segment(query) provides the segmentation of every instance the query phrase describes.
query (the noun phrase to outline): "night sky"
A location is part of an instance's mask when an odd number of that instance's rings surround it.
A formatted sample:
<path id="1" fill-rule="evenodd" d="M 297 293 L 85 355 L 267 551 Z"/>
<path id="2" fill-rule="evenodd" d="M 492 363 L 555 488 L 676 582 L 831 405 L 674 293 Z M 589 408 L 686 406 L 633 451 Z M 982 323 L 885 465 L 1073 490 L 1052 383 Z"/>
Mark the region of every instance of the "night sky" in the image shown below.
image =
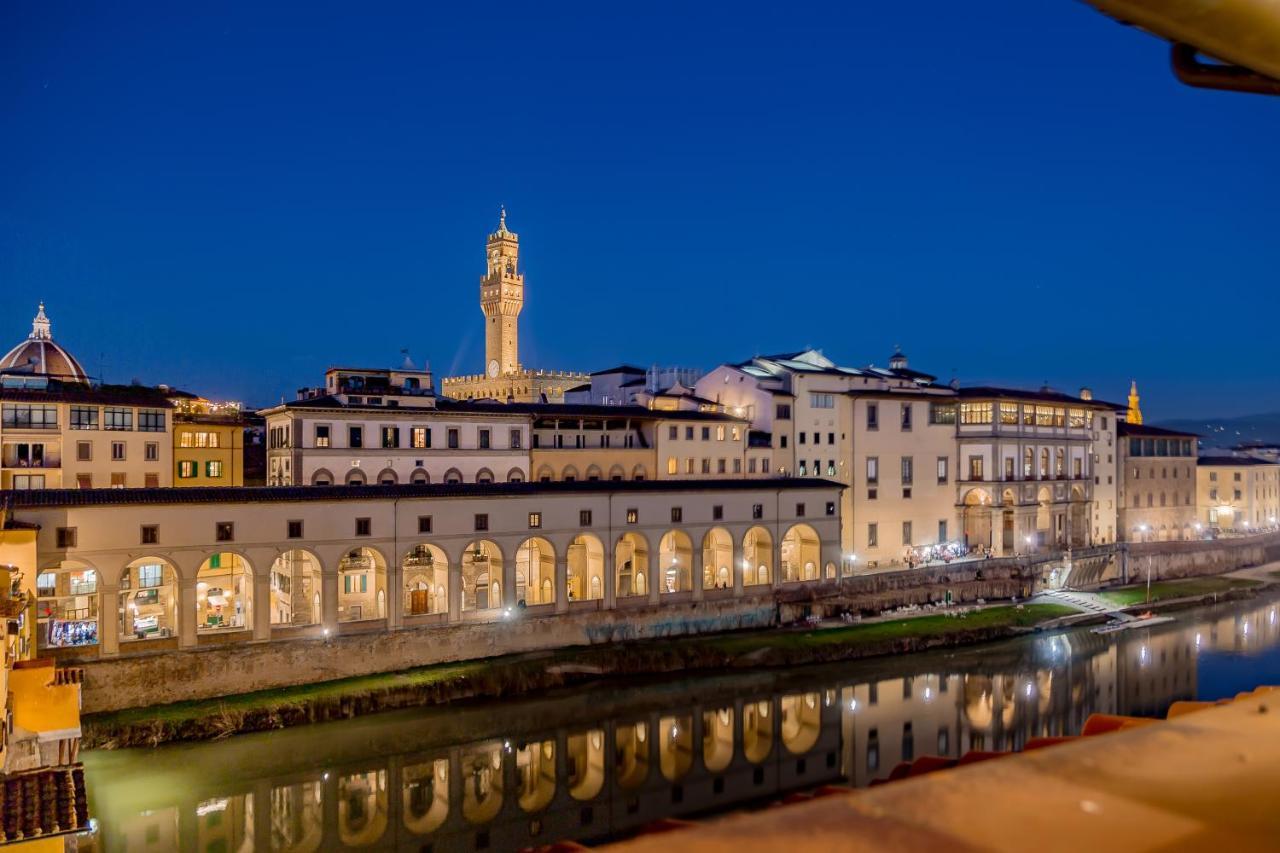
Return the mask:
<path id="1" fill-rule="evenodd" d="M 844 364 L 884 363 L 899 343 L 917 368 L 969 383 L 1049 384 L 1120 401 L 1136 377 L 1149 419 L 1280 410 L 1276 366 L 1280 99 L 1189 90 L 1171 78 L 1166 44 L 1073 2 L 741 4 L 306 4 L 265 12 L 257 4 L 9 2 L 0 10 L 0 350 L 26 336 L 37 299 L 46 300 L 57 338 L 107 381 L 165 382 L 262 406 L 319 381 L 326 365 L 395 366 L 402 347 L 441 375 L 482 370 L 483 340 L 477 293 L 485 240 L 505 202 L 527 274 L 521 345 L 525 366 L 593 371 L 625 361 L 703 366 L 814 345 Z"/>

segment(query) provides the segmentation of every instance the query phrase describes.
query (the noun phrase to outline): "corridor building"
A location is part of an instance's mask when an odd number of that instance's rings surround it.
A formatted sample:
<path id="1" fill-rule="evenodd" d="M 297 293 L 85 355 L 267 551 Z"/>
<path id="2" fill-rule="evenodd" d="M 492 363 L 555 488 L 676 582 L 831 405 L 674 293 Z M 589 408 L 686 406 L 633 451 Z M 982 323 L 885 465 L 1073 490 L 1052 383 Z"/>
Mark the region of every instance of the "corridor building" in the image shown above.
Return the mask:
<path id="1" fill-rule="evenodd" d="M 32 554 L 15 552 L 16 568 L 36 580 L 39 653 L 88 659 L 225 644 L 508 620 L 516 608 L 524 618 L 765 596 L 793 584 L 834 582 L 839 558 L 838 485 L 812 478 L 767 481 L 510 483 L 373 487 L 104 490 L 54 490 L 14 493 L 10 521 L 39 531 Z M 467 633 L 449 639 L 457 657 L 466 656 Z M 424 647 L 419 663 L 433 662 L 432 649 Z"/>

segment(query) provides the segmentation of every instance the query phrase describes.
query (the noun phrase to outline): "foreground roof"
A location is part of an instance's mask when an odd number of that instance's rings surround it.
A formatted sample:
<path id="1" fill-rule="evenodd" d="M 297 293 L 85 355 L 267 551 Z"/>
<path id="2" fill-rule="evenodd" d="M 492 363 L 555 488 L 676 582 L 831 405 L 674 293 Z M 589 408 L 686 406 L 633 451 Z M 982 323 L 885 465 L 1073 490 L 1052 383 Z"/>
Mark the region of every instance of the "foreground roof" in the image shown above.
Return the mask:
<path id="1" fill-rule="evenodd" d="M 775 479 L 742 479 L 549 482 L 373 485 L 353 486 L 323 486 L 64 489 L 23 490 L 2 493 L 14 509 L 94 506 L 296 502 L 349 500 L 360 501 L 403 499 L 520 497 L 542 495 L 668 492 L 755 491 L 763 492 L 820 488 L 844 488 L 837 482 L 818 478 L 779 478 Z"/>

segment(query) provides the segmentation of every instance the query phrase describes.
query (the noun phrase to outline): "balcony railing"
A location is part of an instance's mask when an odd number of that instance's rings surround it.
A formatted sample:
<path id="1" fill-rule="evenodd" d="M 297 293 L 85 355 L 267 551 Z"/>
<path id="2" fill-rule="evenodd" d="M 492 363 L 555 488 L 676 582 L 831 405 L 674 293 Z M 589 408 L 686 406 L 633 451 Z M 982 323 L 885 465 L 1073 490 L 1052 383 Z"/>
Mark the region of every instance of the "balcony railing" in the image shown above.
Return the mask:
<path id="1" fill-rule="evenodd" d="M 15 456 L 5 455 L 1 464 L 4 468 L 21 469 L 49 469 L 61 467 L 59 455 L 46 453 L 41 459 L 21 459 Z"/>

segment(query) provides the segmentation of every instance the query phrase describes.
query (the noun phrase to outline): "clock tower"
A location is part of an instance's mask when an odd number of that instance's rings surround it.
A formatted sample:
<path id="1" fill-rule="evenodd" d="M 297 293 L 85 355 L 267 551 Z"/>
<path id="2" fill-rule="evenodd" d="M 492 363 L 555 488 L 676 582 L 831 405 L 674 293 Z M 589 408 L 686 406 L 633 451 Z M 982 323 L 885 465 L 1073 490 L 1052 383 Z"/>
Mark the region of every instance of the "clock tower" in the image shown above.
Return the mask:
<path id="1" fill-rule="evenodd" d="M 519 242 L 518 235 L 507 230 L 503 207 L 497 231 L 490 234 L 487 243 L 487 271 L 480 281 L 480 301 L 486 324 L 485 375 L 491 378 L 513 374 L 519 370 L 518 347 L 518 317 L 524 302 L 524 287 L 523 276 L 518 267 Z"/>
<path id="2" fill-rule="evenodd" d="M 482 373 L 443 378 L 441 384 L 444 395 L 455 400 L 481 400 L 528 403 L 563 403 L 566 390 L 590 382 L 590 377 L 582 372 L 541 369 L 531 370 L 520 365 L 518 347 L 518 319 L 524 303 L 524 277 L 519 267 L 519 237 L 506 228 L 506 211 L 502 208 L 497 230 L 489 235 L 486 244 L 486 271 L 480 280 L 480 303 L 485 325 L 485 360 Z"/>

